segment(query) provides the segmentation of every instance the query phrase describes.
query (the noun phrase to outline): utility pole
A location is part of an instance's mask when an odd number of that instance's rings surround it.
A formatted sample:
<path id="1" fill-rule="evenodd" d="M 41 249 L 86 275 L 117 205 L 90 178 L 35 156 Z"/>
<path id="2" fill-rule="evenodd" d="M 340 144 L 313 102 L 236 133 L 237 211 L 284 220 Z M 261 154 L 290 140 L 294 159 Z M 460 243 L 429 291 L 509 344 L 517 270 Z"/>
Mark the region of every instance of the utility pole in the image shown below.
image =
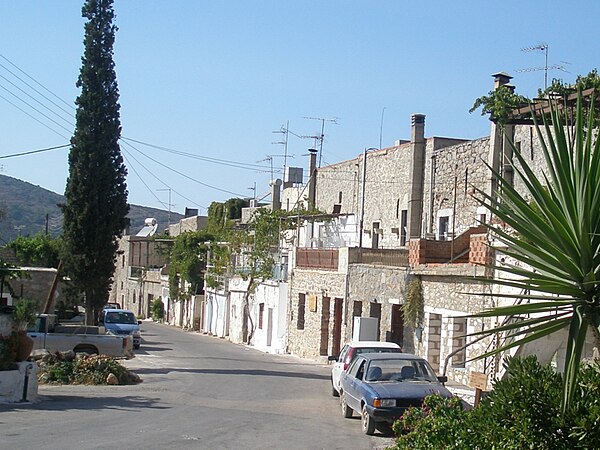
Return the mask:
<path id="1" fill-rule="evenodd" d="M 171 222 L 171 207 L 173 206 L 171 202 L 171 193 L 172 189 L 170 188 L 166 188 L 164 189 L 159 189 L 156 191 L 168 191 L 168 227 L 170 226 Z"/>

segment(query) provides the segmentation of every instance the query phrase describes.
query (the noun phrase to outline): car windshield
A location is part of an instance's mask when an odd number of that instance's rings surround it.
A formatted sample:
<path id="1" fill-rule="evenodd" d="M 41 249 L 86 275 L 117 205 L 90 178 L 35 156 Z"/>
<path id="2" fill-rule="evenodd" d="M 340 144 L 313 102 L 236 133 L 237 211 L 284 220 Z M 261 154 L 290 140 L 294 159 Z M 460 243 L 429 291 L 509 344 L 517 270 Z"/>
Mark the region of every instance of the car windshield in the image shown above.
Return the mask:
<path id="1" fill-rule="evenodd" d="M 411 359 L 390 359 L 388 360 L 375 360 L 371 361 L 366 377 L 366 381 L 422 381 L 437 382 L 437 378 L 433 370 L 425 360 Z"/>
<path id="2" fill-rule="evenodd" d="M 129 312 L 107 312 L 104 319 L 104 323 L 109 323 L 132 324 L 136 324 L 137 322 L 135 317 L 133 313 Z"/>
<path id="3" fill-rule="evenodd" d="M 354 350 L 356 350 L 356 355 L 366 353 L 400 353 L 402 349 L 398 348 L 394 348 L 374 347 L 358 347 Z"/>

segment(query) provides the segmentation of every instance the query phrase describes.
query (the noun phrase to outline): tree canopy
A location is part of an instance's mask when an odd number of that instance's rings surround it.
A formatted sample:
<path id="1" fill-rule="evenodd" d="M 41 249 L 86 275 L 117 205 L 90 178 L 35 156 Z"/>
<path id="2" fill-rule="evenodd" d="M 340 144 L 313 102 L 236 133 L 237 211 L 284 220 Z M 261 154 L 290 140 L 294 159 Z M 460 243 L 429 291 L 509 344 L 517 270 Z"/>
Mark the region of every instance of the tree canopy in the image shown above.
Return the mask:
<path id="1" fill-rule="evenodd" d="M 114 24 L 113 0 L 87 0 L 82 9 L 82 16 L 88 20 L 85 25 L 84 52 L 80 74 L 76 85 L 82 90 L 77 100 L 76 125 L 69 156 L 69 174 L 65 190 L 66 204 L 62 207 L 64 214 L 64 266 L 74 285 L 84 291 L 88 322 L 94 319 L 93 315 L 106 303 L 114 270 L 118 238 L 127 224 L 126 217 L 129 207 L 127 203 L 126 170 L 118 143 L 121 133 L 119 95 L 113 59 L 113 47 L 117 28 Z"/>

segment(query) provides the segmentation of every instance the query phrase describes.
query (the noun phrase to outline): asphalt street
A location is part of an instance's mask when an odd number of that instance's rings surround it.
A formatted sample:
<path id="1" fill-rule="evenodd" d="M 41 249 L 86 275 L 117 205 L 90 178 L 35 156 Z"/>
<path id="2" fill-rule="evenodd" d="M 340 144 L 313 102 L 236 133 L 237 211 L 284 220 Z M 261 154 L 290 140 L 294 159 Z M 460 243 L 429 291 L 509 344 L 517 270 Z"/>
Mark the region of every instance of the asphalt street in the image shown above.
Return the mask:
<path id="1" fill-rule="evenodd" d="M 123 363 L 143 378 L 143 383 L 131 386 L 70 386 L 39 385 L 39 402 L 0 405 L 0 449 L 167 449 L 366 449 L 383 448 L 393 443 L 392 437 L 379 435 L 370 437 L 361 433 L 358 415 L 351 419 L 342 418 L 338 399 L 330 395 L 330 367 L 287 355 L 271 355 L 221 339 L 150 322 L 143 322 L 143 345 L 134 358 Z"/>

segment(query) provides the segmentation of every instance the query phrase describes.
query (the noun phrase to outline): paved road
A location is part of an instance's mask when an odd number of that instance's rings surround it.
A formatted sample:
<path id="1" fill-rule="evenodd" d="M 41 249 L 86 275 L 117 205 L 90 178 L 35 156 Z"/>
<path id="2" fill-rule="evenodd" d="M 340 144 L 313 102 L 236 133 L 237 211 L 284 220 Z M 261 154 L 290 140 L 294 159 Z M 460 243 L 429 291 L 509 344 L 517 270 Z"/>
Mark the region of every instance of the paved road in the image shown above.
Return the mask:
<path id="1" fill-rule="evenodd" d="M 383 448 L 393 440 L 382 436 L 368 437 L 361 433 L 358 417 L 352 420 L 342 419 L 337 400 L 330 396 L 329 368 L 287 355 L 270 355 L 216 338 L 188 332 L 163 325 L 144 322 L 142 347 L 135 358 L 124 363 L 143 378 L 143 383 L 133 386 L 40 386 L 40 403 L 0 405 L 0 449 L 11 449 L 167 449 L 364 449 Z"/>

